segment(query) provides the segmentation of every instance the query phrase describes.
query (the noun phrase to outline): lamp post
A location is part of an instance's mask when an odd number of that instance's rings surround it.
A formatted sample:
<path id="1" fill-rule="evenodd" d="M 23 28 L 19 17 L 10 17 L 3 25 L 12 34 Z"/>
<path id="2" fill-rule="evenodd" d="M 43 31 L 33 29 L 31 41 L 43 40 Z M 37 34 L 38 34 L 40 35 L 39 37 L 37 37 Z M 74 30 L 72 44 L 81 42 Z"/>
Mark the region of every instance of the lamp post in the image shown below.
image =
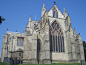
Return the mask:
<path id="1" fill-rule="evenodd" d="M 81 65 L 84 65 L 84 60 L 81 60 Z"/>

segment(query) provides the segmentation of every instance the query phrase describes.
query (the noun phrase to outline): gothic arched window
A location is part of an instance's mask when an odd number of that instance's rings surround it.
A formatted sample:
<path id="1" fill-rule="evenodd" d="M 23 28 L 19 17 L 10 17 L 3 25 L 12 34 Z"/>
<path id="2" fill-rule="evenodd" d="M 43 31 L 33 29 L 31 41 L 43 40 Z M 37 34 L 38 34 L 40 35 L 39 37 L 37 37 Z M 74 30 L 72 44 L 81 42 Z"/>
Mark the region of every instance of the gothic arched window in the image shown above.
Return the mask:
<path id="1" fill-rule="evenodd" d="M 56 9 L 54 7 L 53 12 L 53 17 L 59 18 L 58 17 L 58 13 Z"/>
<path id="2" fill-rule="evenodd" d="M 51 24 L 50 29 L 50 51 L 53 52 L 65 52 L 64 47 L 64 38 L 63 33 L 61 29 L 59 24 L 55 21 Z"/>
<path id="3" fill-rule="evenodd" d="M 24 38 L 20 37 L 18 37 L 17 40 L 17 46 L 23 46 L 24 44 Z"/>
<path id="4" fill-rule="evenodd" d="M 37 39 L 37 51 L 41 51 L 41 43 L 40 39 Z"/>

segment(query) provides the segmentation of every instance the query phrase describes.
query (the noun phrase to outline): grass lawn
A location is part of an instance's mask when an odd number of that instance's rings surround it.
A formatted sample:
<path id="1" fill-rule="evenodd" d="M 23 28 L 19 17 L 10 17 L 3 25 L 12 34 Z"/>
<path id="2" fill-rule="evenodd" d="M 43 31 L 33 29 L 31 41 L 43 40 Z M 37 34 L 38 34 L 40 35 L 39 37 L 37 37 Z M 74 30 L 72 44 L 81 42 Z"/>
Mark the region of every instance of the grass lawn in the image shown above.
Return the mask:
<path id="1" fill-rule="evenodd" d="M 4 63 L 0 62 L 0 65 L 11 65 L 7 63 Z"/>
<path id="2" fill-rule="evenodd" d="M 81 65 L 81 63 L 53 63 L 51 64 L 18 64 L 21 65 Z M 86 65 L 86 63 L 83 64 Z"/>
<path id="3" fill-rule="evenodd" d="M 16 64 L 19 65 L 81 65 L 81 63 L 53 63 L 51 64 Z M 11 65 L 7 63 L 1 63 L 0 61 L 0 65 Z M 83 64 L 86 65 L 86 63 Z"/>

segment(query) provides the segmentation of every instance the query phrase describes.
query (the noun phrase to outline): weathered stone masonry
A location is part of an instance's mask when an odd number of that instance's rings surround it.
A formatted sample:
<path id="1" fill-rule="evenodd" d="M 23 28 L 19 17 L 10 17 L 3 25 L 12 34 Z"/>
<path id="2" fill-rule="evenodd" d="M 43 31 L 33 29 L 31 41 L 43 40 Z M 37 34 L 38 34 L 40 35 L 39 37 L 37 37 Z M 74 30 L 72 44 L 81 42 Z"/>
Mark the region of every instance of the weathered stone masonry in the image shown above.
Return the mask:
<path id="1" fill-rule="evenodd" d="M 10 63 L 15 63 L 13 64 L 19 63 L 17 64 L 22 63 L 39 64 L 47 64 L 63 62 L 78 63 L 80 63 L 81 60 L 85 60 L 84 57 L 84 53 L 83 44 L 80 34 L 77 34 L 74 28 L 74 31 L 73 31 L 71 23 L 71 20 L 65 9 L 65 7 L 63 13 L 60 11 L 56 5 L 55 3 L 54 5 L 47 13 L 44 2 L 43 5 L 41 13 L 41 17 L 40 21 L 35 21 L 33 20 L 32 22 L 31 16 L 30 16 L 28 24 L 26 26 L 25 33 L 18 33 L 17 31 L 15 32 L 11 32 L 7 30 L 7 33 L 5 34 L 3 34 L 2 52 L 1 55 L 1 62 Z"/>

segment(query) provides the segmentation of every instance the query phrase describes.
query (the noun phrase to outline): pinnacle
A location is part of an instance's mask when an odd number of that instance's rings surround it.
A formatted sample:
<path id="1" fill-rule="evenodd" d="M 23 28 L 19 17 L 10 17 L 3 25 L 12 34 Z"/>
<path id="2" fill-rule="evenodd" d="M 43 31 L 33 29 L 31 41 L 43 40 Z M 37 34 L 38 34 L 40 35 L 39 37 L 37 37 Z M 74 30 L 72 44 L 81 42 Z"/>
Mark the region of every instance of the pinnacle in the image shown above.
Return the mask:
<path id="1" fill-rule="evenodd" d="M 45 9 L 45 5 L 43 1 L 43 6 Z"/>

